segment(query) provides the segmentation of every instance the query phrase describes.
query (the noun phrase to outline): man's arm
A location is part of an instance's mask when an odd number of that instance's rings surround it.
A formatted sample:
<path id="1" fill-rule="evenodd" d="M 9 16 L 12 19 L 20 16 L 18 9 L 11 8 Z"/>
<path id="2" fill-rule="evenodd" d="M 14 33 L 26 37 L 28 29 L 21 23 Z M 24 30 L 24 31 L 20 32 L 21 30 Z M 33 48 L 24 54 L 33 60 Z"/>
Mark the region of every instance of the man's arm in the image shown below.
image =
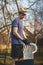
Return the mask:
<path id="1" fill-rule="evenodd" d="M 13 27 L 13 34 L 18 38 L 22 40 L 24 39 L 19 35 L 18 31 L 18 27 Z"/>
<path id="2" fill-rule="evenodd" d="M 26 34 L 23 30 L 23 35 L 24 39 L 27 39 Z"/>

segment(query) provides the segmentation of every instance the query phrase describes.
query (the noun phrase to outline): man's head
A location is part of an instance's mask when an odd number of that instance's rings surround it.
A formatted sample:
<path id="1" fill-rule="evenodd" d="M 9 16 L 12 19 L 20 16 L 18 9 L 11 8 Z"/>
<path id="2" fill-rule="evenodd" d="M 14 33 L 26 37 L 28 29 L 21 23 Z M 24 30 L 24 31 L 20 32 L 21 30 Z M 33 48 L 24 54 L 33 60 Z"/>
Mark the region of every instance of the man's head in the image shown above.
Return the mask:
<path id="1" fill-rule="evenodd" d="M 20 19 L 23 19 L 25 15 L 26 15 L 24 11 L 20 11 L 18 12 L 19 14 Z"/>

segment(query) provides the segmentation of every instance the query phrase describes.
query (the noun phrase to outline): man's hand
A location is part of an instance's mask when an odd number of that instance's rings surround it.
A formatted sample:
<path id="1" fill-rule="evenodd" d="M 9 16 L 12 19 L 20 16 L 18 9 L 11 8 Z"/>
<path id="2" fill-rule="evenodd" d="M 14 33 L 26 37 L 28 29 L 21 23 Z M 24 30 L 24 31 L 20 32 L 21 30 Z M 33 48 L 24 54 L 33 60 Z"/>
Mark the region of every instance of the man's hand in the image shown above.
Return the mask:
<path id="1" fill-rule="evenodd" d="M 26 44 L 24 45 L 28 45 L 30 43 L 27 39 L 23 39 L 25 40 L 21 40 Z"/>

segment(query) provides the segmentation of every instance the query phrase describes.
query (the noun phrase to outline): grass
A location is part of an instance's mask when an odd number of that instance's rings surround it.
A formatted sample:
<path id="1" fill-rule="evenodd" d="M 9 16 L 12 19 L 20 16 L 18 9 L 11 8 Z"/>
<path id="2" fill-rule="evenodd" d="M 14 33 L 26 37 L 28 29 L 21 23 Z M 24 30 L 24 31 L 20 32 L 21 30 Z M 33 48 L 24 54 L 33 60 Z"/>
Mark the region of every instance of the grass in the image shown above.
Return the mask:
<path id="1" fill-rule="evenodd" d="M 3 63 L 4 64 L 4 60 L 5 60 L 5 63 L 8 65 L 10 65 L 12 60 L 13 59 L 7 58 L 6 59 L 6 61 L 5 59 L 5 58 L 0 58 L 0 63 Z"/>

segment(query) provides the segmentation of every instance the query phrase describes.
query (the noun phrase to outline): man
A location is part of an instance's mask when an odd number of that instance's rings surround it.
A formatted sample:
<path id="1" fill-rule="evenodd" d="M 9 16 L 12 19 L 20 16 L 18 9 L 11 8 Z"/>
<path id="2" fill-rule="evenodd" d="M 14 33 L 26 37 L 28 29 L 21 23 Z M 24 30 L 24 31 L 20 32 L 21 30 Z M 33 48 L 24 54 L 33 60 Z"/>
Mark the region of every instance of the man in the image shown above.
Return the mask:
<path id="1" fill-rule="evenodd" d="M 23 41 L 26 37 L 24 33 L 23 32 L 23 28 L 24 28 L 22 19 L 23 19 L 26 14 L 22 11 L 19 11 L 18 13 L 18 17 L 16 18 L 15 19 L 12 23 L 11 32 L 11 40 L 12 44 L 11 55 L 13 59 L 12 61 L 12 65 L 15 65 L 15 61 L 21 58 L 23 58 L 23 48 L 22 39 Z"/>

